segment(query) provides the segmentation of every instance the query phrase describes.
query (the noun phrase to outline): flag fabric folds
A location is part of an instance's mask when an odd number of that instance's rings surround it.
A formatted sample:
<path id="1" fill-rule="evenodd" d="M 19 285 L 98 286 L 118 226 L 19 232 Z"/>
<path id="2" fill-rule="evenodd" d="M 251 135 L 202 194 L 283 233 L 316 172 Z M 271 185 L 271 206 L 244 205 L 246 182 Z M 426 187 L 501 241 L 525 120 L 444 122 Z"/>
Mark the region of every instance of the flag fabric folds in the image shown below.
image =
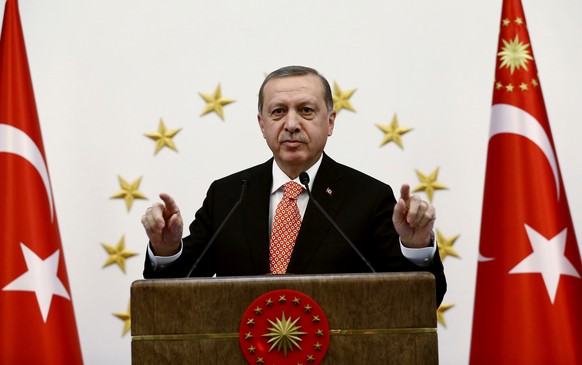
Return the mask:
<path id="1" fill-rule="evenodd" d="M 489 137 L 483 206 L 470 358 L 470 364 L 582 364 L 582 271 L 580 255 L 543 97 L 526 21 L 520 0 L 504 0 L 501 18 Z"/>
<path id="2" fill-rule="evenodd" d="M 5 8 L 0 44 L 0 220 L 0 318 L 0 364 L 81 364 L 82 360 L 70 289 L 66 271 L 54 202 L 34 96 L 18 8 L 17 0 L 7 0 Z"/>

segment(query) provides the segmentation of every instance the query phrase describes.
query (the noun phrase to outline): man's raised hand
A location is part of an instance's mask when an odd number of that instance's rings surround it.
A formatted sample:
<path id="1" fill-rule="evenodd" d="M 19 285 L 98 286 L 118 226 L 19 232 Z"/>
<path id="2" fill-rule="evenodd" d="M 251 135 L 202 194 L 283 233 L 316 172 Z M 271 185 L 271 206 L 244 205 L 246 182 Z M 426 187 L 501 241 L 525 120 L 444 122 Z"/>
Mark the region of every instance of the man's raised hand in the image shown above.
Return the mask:
<path id="1" fill-rule="evenodd" d="M 175 254 L 179 251 L 183 232 L 183 222 L 180 211 L 173 198 L 166 193 L 162 193 L 158 196 L 162 199 L 163 203 L 156 203 L 151 207 L 147 209 L 141 220 L 151 244 L 152 251 L 157 256 L 170 256 Z"/>
<path id="2" fill-rule="evenodd" d="M 436 209 L 428 202 L 423 200 L 417 195 L 410 195 L 410 186 L 406 184 L 401 186 L 400 197 L 395 206 L 393 214 L 393 223 L 403 245 L 408 247 L 415 248 L 428 247 L 431 242 L 431 238 L 436 218 Z"/>

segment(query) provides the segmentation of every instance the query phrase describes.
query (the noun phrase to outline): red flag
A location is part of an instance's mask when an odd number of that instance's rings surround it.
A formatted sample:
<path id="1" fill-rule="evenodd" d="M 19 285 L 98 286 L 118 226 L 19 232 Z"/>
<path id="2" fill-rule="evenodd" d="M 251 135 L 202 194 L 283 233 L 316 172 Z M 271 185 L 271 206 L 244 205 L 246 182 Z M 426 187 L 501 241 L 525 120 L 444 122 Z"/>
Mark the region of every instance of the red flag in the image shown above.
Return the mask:
<path id="1" fill-rule="evenodd" d="M 582 364 L 582 269 L 579 251 L 544 102 L 523 10 L 520 0 L 505 0 L 503 4 L 496 67 L 488 151 L 473 324 L 470 364 Z"/>
<path id="2" fill-rule="evenodd" d="M 7 0 L 5 10 L 0 43 L 0 279 L 0 364 L 81 364 L 82 360 L 69 283 L 67 277 L 54 203 L 34 97 L 18 9 L 17 0 Z"/>

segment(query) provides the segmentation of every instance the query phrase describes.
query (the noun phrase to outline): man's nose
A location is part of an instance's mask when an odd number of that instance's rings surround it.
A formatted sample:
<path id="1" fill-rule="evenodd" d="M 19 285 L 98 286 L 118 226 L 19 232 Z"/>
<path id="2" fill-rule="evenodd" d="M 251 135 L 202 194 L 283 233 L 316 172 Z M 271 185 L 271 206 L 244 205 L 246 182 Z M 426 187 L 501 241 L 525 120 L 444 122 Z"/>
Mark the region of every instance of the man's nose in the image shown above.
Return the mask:
<path id="1" fill-rule="evenodd" d="M 299 114 L 296 111 L 293 110 L 289 111 L 286 117 L 285 124 L 285 129 L 289 132 L 296 132 L 300 130 L 300 126 L 301 118 Z"/>

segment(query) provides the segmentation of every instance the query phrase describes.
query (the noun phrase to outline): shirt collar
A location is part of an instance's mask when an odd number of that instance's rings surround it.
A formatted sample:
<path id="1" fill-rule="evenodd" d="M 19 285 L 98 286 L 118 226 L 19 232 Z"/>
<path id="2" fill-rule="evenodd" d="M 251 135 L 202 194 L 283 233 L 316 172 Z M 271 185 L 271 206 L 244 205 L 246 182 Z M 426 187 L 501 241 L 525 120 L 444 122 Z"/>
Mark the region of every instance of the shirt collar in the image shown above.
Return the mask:
<path id="1" fill-rule="evenodd" d="M 273 161 L 272 167 L 273 183 L 271 189 L 271 194 L 277 191 L 282 186 L 286 183 L 290 181 L 296 181 L 302 185 L 298 177 L 292 180 L 282 171 L 274 160 Z M 314 180 L 322 161 L 323 152 L 318 160 L 315 164 L 314 164 L 306 171 L 310 178 L 309 187 L 310 191 L 312 189 Z"/>

